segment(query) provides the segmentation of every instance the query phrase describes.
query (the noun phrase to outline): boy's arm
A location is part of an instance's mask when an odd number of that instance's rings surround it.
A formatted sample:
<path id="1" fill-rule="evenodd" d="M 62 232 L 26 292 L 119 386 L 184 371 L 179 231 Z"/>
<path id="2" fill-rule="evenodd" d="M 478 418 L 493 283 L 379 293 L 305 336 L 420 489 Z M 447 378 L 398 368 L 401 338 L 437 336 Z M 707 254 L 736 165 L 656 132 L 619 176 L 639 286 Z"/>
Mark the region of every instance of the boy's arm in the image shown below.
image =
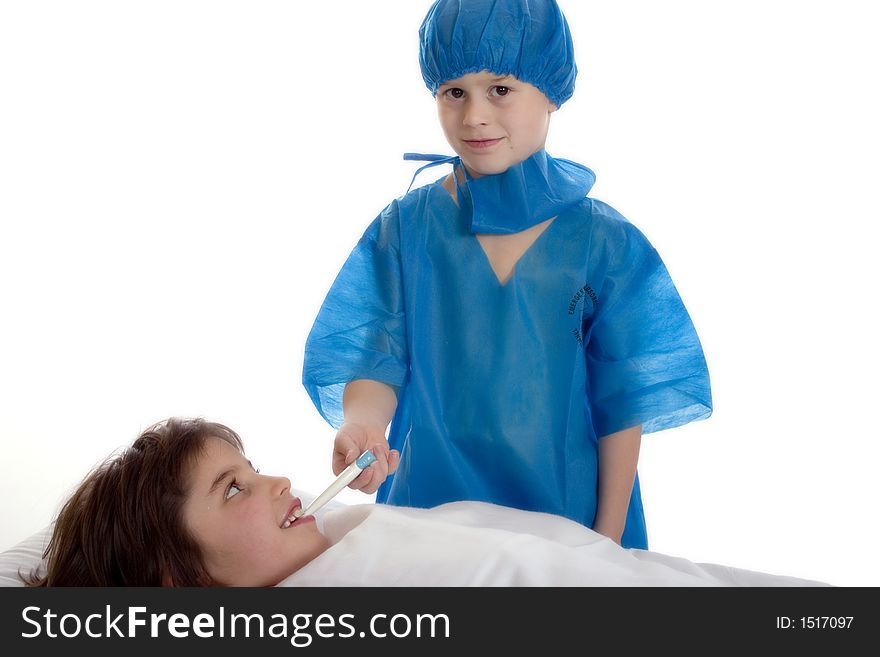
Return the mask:
<path id="1" fill-rule="evenodd" d="M 363 379 L 349 382 L 346 386 L 343 395 L 343 407 L 344 421 L 334 440 L 333 471 L 337 475 L 367 449 L 372 449 L 378 460 L 363 472 L 349 486 L 368 494 L 374 493 L 385 479 L 396 470 L 399 459 L 399 452 L 391 449 L 384 434 L 393 416 L 397 405 L 397 396 L 394 388 L 381 382 Z"/>
<path id="2" fill-rule="evenodd" d="M 397 406 L 397 397 L 394 388 L 382 382 L 365 379 L 350 381 L 344 389 L 343 398 L 344 423 L 356 423 L 380 427 L 384 436 L 384 432 L 392 418 Z"/>
<path id="3" fill-rule="evenodd" d="M 640 425 L 599 438 L 599 474 L 598 507 L 593 529 L 619 543 L 625 526 L 627 511 L 634 483 L 639 453 L 642 427 Z"/>

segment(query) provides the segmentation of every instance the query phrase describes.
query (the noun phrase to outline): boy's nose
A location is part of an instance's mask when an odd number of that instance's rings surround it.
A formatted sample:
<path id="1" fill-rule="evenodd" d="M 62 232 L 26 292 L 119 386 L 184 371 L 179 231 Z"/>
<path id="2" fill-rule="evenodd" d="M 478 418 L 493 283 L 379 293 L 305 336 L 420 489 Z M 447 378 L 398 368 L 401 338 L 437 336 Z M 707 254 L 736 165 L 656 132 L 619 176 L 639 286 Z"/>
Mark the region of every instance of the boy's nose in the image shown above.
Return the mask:
<path id="1" fill-rule="evenodd" d="M 465 105 L 463 117 L 463 124 L 469 126 L 474 126 L 487 125 L 491 117 L 491 109 L 488 104 L 479 100 L 469 100 Z"/>

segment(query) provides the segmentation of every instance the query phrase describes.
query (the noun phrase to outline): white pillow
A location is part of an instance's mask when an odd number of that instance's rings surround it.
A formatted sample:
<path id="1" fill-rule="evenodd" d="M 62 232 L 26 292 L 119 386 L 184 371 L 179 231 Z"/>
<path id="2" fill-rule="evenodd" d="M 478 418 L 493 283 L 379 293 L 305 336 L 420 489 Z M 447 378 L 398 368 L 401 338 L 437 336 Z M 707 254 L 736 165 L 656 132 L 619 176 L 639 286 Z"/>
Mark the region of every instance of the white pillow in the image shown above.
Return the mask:
<path id="1" fill-rule="evenodd" d="M 34 568 L 43 565 L 43 554 L 52 534 L 54 521 L 44 528 L 7 550 L 0 553 L 0 586 L 7 587 L 26 586 L 19 573 L 26 576 L 30 574 Z M 336 500 L 331 500 L 315 514 L 319 527 L 323 527 L 322 516 L 326 511 L 346 505 Z M 291 493 L 301 499 L 304 506 L 308 506 L 317 496 L 307 492 L 294 489 Z"/>
<path id="2" fill-rule="evenodd" d="M 42 556 L 52 534 L 54 523 L 50 523 L 49 525 L 0 554 L 0 586 L 11 587 L 17 586 L 21 587 L 26 585 L 18 573 L 26 576 L 30 575 L 31 571 L 42 563 Z"/>

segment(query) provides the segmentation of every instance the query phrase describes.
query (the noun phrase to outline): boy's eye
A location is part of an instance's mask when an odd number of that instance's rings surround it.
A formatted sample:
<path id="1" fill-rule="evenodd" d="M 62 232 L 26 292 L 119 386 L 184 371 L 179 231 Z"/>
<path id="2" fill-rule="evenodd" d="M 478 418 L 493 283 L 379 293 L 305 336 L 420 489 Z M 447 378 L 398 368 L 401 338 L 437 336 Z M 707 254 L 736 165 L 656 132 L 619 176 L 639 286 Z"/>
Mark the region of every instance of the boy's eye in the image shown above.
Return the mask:
<path id="1" fill-rule="evenodd" d="M 510 89 L 508 87 L 499 85 L 492 88 L 496 95 L 501 96 L 505 96 L 509 93 Z"/>
<path id="2" fill-rule="evenodd" d="M 464 93 L 462 89 L 458 88 L 450 88 L 445 93 L 449 96 L 453 98 L 458 99 L 462 97 Z"/>
<path id="3" fill-rule="evenodd" d="M 226 495 L 226 499 L 230 499 L 243 490 L 237 483 L 233 482 L 227 490 Z"/>

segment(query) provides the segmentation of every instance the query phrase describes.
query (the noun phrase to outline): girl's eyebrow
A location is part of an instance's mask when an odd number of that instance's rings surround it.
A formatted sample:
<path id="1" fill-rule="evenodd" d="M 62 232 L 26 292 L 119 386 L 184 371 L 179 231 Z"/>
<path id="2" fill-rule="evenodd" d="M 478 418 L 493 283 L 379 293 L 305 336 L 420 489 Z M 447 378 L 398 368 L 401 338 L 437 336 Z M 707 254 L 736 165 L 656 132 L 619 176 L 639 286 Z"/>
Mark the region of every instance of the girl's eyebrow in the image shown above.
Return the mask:
<path id="1" fill-rule="evenodd" d="M 217 475 L 208 491 L 208 495 L 210 495 L 222 485 L 225 480 L 233 476 L 238 469 L 236 466 L 223 471 Z M 256 470 L 250 460 L 246 461 L 249 467 L 256 472 Z"/>
<path id="2" fill-rule="evenodd" d="M 230 468 L 220 473 L 215 479 L 208 491 L 209 496 L 215 492 L 221 485 L 225 480 L 233 476 L 236 468 Z"/>

